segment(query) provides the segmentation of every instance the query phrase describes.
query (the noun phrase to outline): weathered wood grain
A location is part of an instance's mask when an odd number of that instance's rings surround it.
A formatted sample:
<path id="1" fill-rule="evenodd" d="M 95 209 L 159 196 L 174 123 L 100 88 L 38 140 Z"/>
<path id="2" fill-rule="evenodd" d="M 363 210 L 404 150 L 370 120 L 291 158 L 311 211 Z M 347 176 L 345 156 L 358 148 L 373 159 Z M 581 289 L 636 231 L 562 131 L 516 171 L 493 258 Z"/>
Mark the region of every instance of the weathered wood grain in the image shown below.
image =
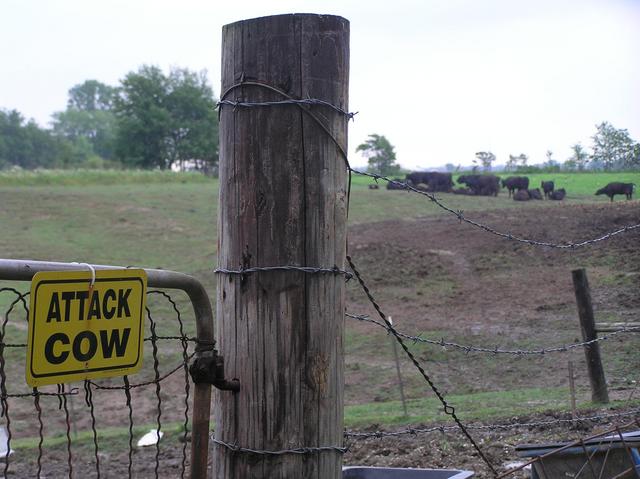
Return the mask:
<path id="1" fill-rule="evenodd" d="M 258 450 L 278 450 L 302 447 L 339 446 L 343 441 L 343 361 L 344 277 L 335 275 L 311 275 L 296 271 L 258 272 L 244 276 L 220 275 L 218 279 L 217 324 L 218 347 L 226 362 L 226 376 L 240 379 L 241 392 L 216 394 L 214 400 L 216 439 Z M 229 268 L 292 265 L 345 268 L 347 168 L 334 143 L 297 105 L 250 109 L 223 107 L 220 126 L 220 189 L 218 266 Z M 223 27 L 222 92 L 242 81 L 255 81 L 271 85 L 296 98 L 318 98 L 348 109 L 348 22 L 341 17 L 297 14 L 252 19 Z M 342 458 L 337 452 L 321 452 L 305 455 L 266 456 L 236 453 L 214 445 L 214 476 L 218 478 L 339 478 Z M 347 142 L 347 118 L 325 107 L 312 107 L 313 111 L 346 150 Z M 283 100 L 279 93 L 248 85 L 233 90 L 225 99 L 252 101 Z"/>

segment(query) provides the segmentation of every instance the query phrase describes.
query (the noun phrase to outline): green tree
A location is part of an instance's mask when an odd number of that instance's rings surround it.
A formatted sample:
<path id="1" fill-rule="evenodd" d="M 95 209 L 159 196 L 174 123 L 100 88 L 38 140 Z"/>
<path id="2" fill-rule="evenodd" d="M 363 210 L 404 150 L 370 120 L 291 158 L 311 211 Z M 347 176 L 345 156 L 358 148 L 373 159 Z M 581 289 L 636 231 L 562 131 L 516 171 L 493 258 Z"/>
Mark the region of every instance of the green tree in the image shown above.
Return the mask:
<path id="1" fill-rule="evenodd" d="M 572 154 L 566 162 L 567 166 L 571 165 L 579 171 L 584 171 L 586 168 L 589 161 L 589 156 L 580 143 L 577 143 L 571 146 Z"/>
<path id="2" fill-rule="evenodd" d="M 158 67 L 144 65 L 136 72 L 131 72 L 125 76 L 114 102 L 117 124 L 116 148 L 117 156 L 127 165 L 145 168 L 169 169 L 175 164 L 184 166 L 187 161 L 193 161 L 198 168 L 211 171 L 218 165 L 218 124 L 213 93 L 207 81 L 205 72 L 195 73 L 185 69 L 172 69 L 167 77 Z"/>
<path id="3" fill-rule="evenodd" d="M 489 151 L 482 151 L 474 153 L 476 157 L 480 162 L 481 166 L 482 166 L 484 171 L 491 171 L 492 167 L 492 163 L 496 160 L 496 155 Z M 477 160 L 472 161 L 475 163 Z"/>
<path id="4" fill-rule="evenodd" d="M 528 159 L 528 155 L 522 153 L 518 155 L 509 155 L 509 159 L 506 164 L 505 167 L 506 170 L 511 171 L 516 170 L 520 168 L 526 168 Z"/>
<path id="5" fill-rule="evenodd" d="M 362 152 L 363 156 L 368 159 L 368 168 L 369 172 L 375 173 L 386 176 L 397 174 L 400 170 L 400 166 L 396 164 L 396 156 L 394 148 L 388 140 L 382 135 L 374 134 L 370 134 L 367 140 L 356 148 L 356 152 Z"/>
<path id="6" fill-rule="evenodd" d="M 593 144 L 593 152 L 591 156 L 591 161 L 596 165 L 601 165 L 606 170 L 638 167 L 638 158 L 636 154 L 636 144 L 631 138 L 626 129 L 617 129 L 607 122 L 603 122 L 596 126 L 596 133 L 592 136 Z"/>
<path id="7" fill-rule="evenodd" d="M 63 152 L 64 148 L 69 146 L 66 142 L 59 140 L 51 135 L 49 131 L 41 128 L 32 120 L 27 121 L 17 110 L 0 110 L 0 168 L 16 166 L 27 169 L 60 167 L 64 166 Z"/>

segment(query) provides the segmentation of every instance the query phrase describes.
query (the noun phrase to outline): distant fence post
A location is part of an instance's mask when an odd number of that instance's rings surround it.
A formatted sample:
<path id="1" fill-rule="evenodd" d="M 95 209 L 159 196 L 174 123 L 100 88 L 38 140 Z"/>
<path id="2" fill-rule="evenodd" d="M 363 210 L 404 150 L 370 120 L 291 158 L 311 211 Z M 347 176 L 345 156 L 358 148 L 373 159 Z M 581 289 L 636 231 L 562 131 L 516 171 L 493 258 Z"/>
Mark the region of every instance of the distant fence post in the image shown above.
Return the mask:
<path id="1" fill-rule="evenodd" d="M 221 105 L 220 132 L 220 204 L 218 224 L 218 269 L 217 288 L 217 338 L 229 378 L 239 378 L 241 386 L 239 393 L 214 395 L 215 430 L 213 443 L 214 478 L 341 478 L 343 431 L 343 340 L 345 277 L 338 270 L 315 274 L 298 269 L 240 272 L 245 269 L 288 266 L 344 269 L 346 249 L 347 166 L 329 132 L 346 151 L 348 117 L 326 105 L 289 104 L 250 107 L 245 104 Z M 259 18 L 226 25 L 222 33 L 222 101 L 257 103 L 299 99 L 320 99 L 347 111 L 349 22 L 340 17 L 298 14 Z M 300 454 L 271 452 L 307 448 Z"/>
<path id="2" fill-rule="evenodd" d="M 583 341 L 591 341 L 597 338 L 593 311 L 589 286 L 585 269 L 572 270 L 572 275 L 577 304 L 580 323 Z M 592 393 L 592 401 L 599 403 L 608 403 L 609 400 L 605 377 L 600 354 L 599 344 L 596 342 L 584 347 Z"/>

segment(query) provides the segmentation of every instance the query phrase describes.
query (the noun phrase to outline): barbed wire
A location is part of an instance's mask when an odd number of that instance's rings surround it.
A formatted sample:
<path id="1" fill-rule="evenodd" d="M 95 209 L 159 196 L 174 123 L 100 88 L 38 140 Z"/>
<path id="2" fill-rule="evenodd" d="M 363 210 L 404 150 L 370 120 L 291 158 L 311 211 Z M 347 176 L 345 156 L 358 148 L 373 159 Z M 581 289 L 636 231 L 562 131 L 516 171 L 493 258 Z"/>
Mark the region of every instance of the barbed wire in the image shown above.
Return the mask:
<path id="1" fill-rule="evenodd" d="M 578 242 L 567 242 L 563 244 L 543 241 L 539 241 L 518 236 L 511 233 L 507 233 L 499 231 L 492 227 L 466 217 L 462 210 L 456 210 L 448 206 L 439 199 L 433 194 L 419 189 L 406 183 L 391 179 L 385 176 L 377 174 L 359 171 L 351 168 L 351 172 L 363 176 L 370 177 L 377 181 L 382 180 L 401 188 L 426 197 L 442 209 L 455 216 L 460 221 L 485 231 L 496 236 L 513 241 L 533 246 L 537 246 L 558 249 L 574 249 L 604 241 L 623 233 L 635 230 L 640 228 L 640 223 L 636 224 L 628 225 L 598 237 Z"/>
<path id="2" fill-rule="evenodd" d="M 443 338 L 439 340 L 435 340 L 424 338 L 419 335 L 415 336 L 396 331 L 399 336 L 415 343 L 423 343 L 441 347 L 448 351 L 446 348 L 454 348 L 466 353 L 476 352 L 497 355 L 501 354 L 506 355 L 524 356 L 531 355 L 542 355 L 553 353 L 569 352 L 573 349 L 580 348 L 611 339 L 618 335 L 627 334 L 635 334 L 640 333 L 640 327 L 627 327 L 612 332 L 592 340 L 560 346 L 527 350 L 513 349 L 500 349 L 499 347 L 491 348 L 460 344 L 452 341 L 447 341 Z M 386 324 L 371 318 L 367 315 L 358 315 L 349 313 L 345 313 L 346 317 L 360 321 L 374 324 L 384 329 L 389 333 L 391 333 Z"/>
<path id="3" fill-rule="evenodd" d="M 347 119 L 352 120 L 358 112 L 348 112 L 341 108 L 336 106 L 329 102 L 323 100 L 311 98 L 297 100 L 295 99 L 290 99 L 278 101 L 250 102 L 244 101 L 220 100 L 217 104 L 217 106 L 220 110 L 222 106 L 231 106 L 235 109 L 240 107 L 245 108 L 262 107 L 286 105 L 307 105 L 311 106 L 316 105 L 328 107 L 346 117 Z"/>
<path id="4" fill-rule="evenodd" d="M 640 228 L 640 223 L 626 226 L 610 232 L 598 237 L 578 242 L 555 243 L 535 240 L 518 236 L 511 233 L 502 232 L 492 227 L 466 217 L 462 210 L 456 210 L 448 206 L 433 194 L 416 188 L 404 182 L 400 182 L 379 174 L 364 172 L 351 167 L 345 148 L 340 144 L 333 134 L 323 122 L 307 108 L 297 103 L 302 100 L 296 99 L 274 86 L 259 82 L 241 80 L 240 83 L 233 85 L 226 90 L 221 97 L 223 102 L 227 94 L 233 90 L 245 86 L 254 86 L 269 90 L 283 96 L 288 104 L 296 105 L 303 111 L 312 118 L 334 144 L 345 162 L 350 174 L 348 189 L 350 197 L 351 185 L 351 173 L 371 178 L 376 181 L 381 180 L 412 192 L 426 197 L 443 210 L 453 215 L 460 221 L 502 238 L 528 245 L 558 249 L 575 249 L 607 240 L 620 234 Z M 254 107 L 266 102 L 250 102 Z M 324 102 L 324 100 L 314 99 L 306 99 L 315 101 Z M 334 110 L 339 108 L 333 106 Z"/>
<path id="5" fill-rule="evenodd" d="M 347 254 L 346 259 L 357 280 L 368 299 L 379 315 L 387 326 L 389 331 L 393 335 L 404 351 L 410 360 L 418 370 L 442 405 L 444 413 L 448 415 L 454 420 L 458 427 L 471 443 L 476 451 L 494 475 L 497 476 L 497 471 L 482 450 L 478 444 L 470 434 L 455 412 L 455 408 L 449 404 L 430 377 L 409 349 L 387 318 L 370 291 L 356 267 L 351 257 Z"/>
<path id="6" fill-rule="evenodd" d="M 516 422 L 512 423 L 496 424 L 467 424 L 466 427 L 471 430 L 486 431 L 507 430 L 522 428 L 531 428 L 551 426 L 561 424 L 573 424 L 585 422 L 598 422 L 632 416 L 640 414 L 640 408 L 636 408 L 629 411 L 619 413 L 605 414 L 573 418 L 545 420 L 520 423 Z M 459 429 L 455 426 L 446 426 L 440 425 L 426 428 L 408 428 L 395 431 L 386 431 L 358 432 L 346 430 L 344 434 L 346 438 L 354 440 L 361 440 L 373 438 L 396 437 L 410 435 L 425 434 L 437 432 L 454 432 Z"/>
<path id="7" fill-rule="evenodd" d="M 255 267 L 236 269 L 218 268 L 214 269 L 214 273 L 217 274 L 242 275 L 260 272 L 289 271 L 297 271 L 309 274 L 327 274 L 344 275 L 348 282 L 353 276 L 352 273 L 341 269 L 336 266 L 330 268 L 287 265 L 281 266 Z"/>
<path id="8" fill-rule="evenodd" d="M 289 454 L 296 454 L 300 455 L 325 452 L 336 452 L 340 454 L 344 454 L 349 450 L 348 447 L 332 446 L 306 447 L 292 448 L 280 450 L 262 450 L 242 447 L 222 441 L 211 436 L 212 442 L 220 446 L 222 446 L 234 452 L 246 453 L 260 455 L 279 456 Z"/>

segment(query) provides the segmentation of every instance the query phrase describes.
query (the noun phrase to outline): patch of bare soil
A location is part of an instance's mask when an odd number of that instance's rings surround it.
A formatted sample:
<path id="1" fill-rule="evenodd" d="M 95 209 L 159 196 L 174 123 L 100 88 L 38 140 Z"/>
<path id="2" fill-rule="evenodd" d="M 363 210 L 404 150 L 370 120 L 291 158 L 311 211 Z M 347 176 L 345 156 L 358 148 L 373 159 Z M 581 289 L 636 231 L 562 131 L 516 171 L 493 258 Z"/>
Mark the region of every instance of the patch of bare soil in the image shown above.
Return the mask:
<path id="1" fill-rule="evenodd" d="M 386 315 L 393 316 L 396 329 L 410 333 L 424 332 L 426 337 L 455 339 L 460 343 L 507 349 L 533 349 L 557 346 L 581 341 L 571 270 L 585 267 L 589 278 L 596 321 L 637 321 L 640 316 L 640 229 L 628 231 L 583 247 L 562 249 L 529 245 L 501 238 L 445 215 L 413 220 L 396 220 L 350 228 L 350 252 Z M 572 353 L 531 357 L 424 353 L 420 360 L 444 394 L 540 387 L 568 386 L 567 359 L 576 362 L 577 383 L 588 400 L 588 378 L 581 348 Z M 597 238 L 628 225 L 640 223 L 640 204 L 634 201 L 600 205 L 556 205 L 540 209 L 476 212 L 469 214 L 474 220 L 514 236 L 561 244 L 574 243 Z M 345 459 L 350 464 L 408 467 L 457 468 L 477 471 L 477 477 L 493 477 L 469 442 L 462 434 L 436 433 L 357 441 Z M 572 428 L 564 425 L 505 430 L 475 430 L 471 433 L 496 467 L 518 459 L 513 449 L 516 444 L 575 439 L 593 432 L 594 423 Z M 631 396 L 638 383 L 640 367 L 638 340 L 627 336 L 601 343 L 609 389 L 621 397 Z M 347 404 L 374 401 L 370 375 L 363 373 L 365 350 L 347 351 Z M 350 285 L 348 310 L 379 318 L 357 286 Z M 391 393 L 382 400 L 399 399 L 392 362 L 388 361 L 386 369 L 377 366 L 376 377 L 386 382 Z M 431 396 L 428 386 L 418 379 L 411 381 L 412 365 L 403 365 L 410 397 Z M 369 324 L 349 320 L 347 330 L 358 338 L 380 333 Z M 526 418 L 513 418 L 514 423 L 549 419 L 545 414 Z M 369 359 L 374 361 L 380 352 L 373 352 Z"/>

